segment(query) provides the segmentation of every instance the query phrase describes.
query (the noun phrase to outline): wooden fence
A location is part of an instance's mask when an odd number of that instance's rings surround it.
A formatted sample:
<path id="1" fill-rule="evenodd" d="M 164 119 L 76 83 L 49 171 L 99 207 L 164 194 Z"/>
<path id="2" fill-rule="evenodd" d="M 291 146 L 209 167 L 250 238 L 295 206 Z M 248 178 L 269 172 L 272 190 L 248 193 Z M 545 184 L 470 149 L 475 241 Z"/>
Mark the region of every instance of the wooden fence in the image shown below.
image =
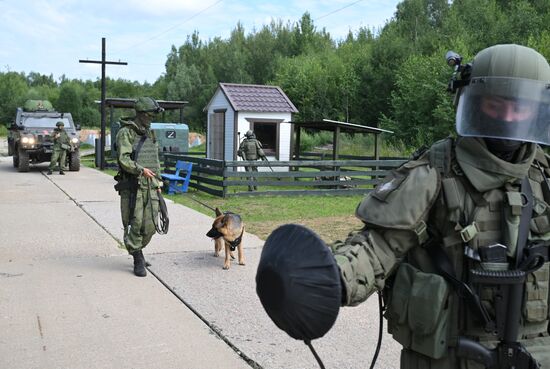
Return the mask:
<path id="1" fill-rule="evenodd" d="M 192 162 L 193 166 L 190 187 L 219 197 L 261 195 L 318 195 L 323 194 L 332 195 L 363 194 L 368 192 L 393 168 L 400 166 L 406 160 L 304 160 L 282 161 L 227 161 L 199 158 L 184 154 L 166 153 L 165 158 L 165 172 L 172 172 L 177 160 Z M 257 167 L 259 172 L 244 172 L 244 166 Z M 248 186 L 257 186 L 258 190 L 254 191 L 248 191 Z"/>
<path id="2" fill-rule="evenodd" d="M 321 152 L 323 153 L 315 152 L 301 152 L 299 159 L 302 160 L 332 160 L 332 152 Z M 338 157 L 339 160 L 376 160 L 375 156 L 361 156 L 353 155 L 339 154 Z M 402 160 L 404 161 L 409 159 L 405 157 L 382 157 L 382 156 L 377 159 L 380 160 Z"/>

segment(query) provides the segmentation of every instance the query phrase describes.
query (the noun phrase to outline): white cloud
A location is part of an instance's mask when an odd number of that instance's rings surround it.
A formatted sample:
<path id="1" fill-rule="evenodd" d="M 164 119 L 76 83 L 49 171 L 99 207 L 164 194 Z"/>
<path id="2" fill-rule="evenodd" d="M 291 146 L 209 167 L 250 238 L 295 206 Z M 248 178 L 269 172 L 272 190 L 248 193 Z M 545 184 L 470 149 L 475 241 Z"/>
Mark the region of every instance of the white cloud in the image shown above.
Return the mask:
<path id="1" fill-rule="evenodd" d="M 258 31 L 272 20 L 282 20 L 284 24 L 297 22 L 305 11 L 309 11 L 318 29 L 325 28 L 334 38 L 345 37 L 349 29 L 355 31 L 361 26 L 375 27 L 383 25 L 384 21 L 393 15 L 398 0 L 365 0 L 315 21 L 320 17 L 354 2 L 354 0 L 280 0 L 276 1 L 246 0 L 139 0 L 96 0 L 92 1 L 74 0 L 0 0 L 0 71 L 8 64 L 11 70 L 27 72 L 33 71 L 49 75 L 53 73 L 56 78 L 64 73 L 68 78 L 97 79 L 100 74 L 99 65 L 78 63 L 79 59 L 101 59 L 101 37 L 107 37 L 107 60 L 127 61 L 129 66 L 108 66 L 107 72 L 110 77 L 153 82 L 164 72 L 164 63 L 172 45 L 181 46 L 196 29 L 203 41 L 216 37 L 227 38 L 238 22 L 242 23 L 247 33 Z"/>
<path id="2" fill-rule="evenodd" d="M 149 0 L 135 0 L 133 1 L 126 1 L 133 10 L 144 14 L 157 16 L 164 15 L 172 15 L 175 13 L 183 16 L 187 13 L 191 12 L 194 13 L 199 11 L 210 5 L 214 4 L 216 0 L 205 1 L 203 0 L 157 0 L 153 1 Z"/>

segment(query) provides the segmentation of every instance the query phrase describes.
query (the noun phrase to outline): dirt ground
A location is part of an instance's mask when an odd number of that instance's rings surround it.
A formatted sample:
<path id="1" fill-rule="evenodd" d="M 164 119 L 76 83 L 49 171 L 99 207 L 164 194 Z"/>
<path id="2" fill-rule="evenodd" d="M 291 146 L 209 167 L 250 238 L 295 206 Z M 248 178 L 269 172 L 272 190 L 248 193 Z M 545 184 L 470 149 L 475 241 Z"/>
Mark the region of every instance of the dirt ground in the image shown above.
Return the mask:
<path id="1" fill-rule="evenodd" d="M 283 224 L 290 223 L 294 223 L 303 225 L 315 231 L 325 242 L 330 243 L 339 240 L 345 239 L 349 232 L 361 228 L 362 224 L 355 216 L 351 215 L 350 216 L 340 217 L 328 217 L 312 219 L 301 219 L 285 222 L 247 222 L 246 225 L 247 231 L 265 240 L 272 231 Z"/>

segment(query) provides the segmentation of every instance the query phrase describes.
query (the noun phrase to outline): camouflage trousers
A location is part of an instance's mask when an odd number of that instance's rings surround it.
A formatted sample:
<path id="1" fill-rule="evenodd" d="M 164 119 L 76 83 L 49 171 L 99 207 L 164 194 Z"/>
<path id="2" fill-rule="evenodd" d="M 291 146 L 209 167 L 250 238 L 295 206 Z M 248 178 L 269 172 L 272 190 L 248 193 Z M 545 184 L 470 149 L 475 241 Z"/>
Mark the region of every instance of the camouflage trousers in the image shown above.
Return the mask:
<path id="1" fill-rule="evenodd" d="M 258 172 L 258 168 L 255 166 L 245 166 L 245 171 L 248 172 Z M 257 190 L 257 186 L 255 186 L 249 185 L 248 188 L 249 191 L 252 191 Z M 256 181 L 257 179 L 257 177 L 249 177 L 248 180 L 252 181 Z"/>
<path id="2" fill-rule="evenodd" d="M 149 197 L 149 190 L 141 188 L 137 190 L 135 201 L 135 205 L 132 219 L 130 219 L 131 213 L 131 195 L 130 191 L 121 191 L 121 209 L 122 221 L 124 229 L 124 244 L 129 253 L 140 250 L 144 248 L 148 245 L 156 231 L 155 224 L 159 208 L 159 200 L 157 192 L 153 190 L 150 191 L 151 200 Z"/>
<path id="3" fill-rule="evenodd" d="M 66 166 L 67 150 L 61 149 L 53 149 L 51 160 L 49 167 L 49 171 L 53 171 L 58 163 L 59 161 L 59 167 L 60 171 L 62 171 L 67 170 Z"/>

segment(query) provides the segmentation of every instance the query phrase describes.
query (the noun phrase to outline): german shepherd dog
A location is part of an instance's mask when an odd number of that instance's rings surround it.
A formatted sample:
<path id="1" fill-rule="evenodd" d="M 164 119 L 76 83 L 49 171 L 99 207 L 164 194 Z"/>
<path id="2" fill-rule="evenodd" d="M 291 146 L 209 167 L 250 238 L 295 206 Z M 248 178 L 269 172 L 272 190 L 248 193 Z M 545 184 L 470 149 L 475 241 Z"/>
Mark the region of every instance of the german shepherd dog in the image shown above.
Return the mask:
<path id="1" fill-rule="evenodd" d="M 222 213 L 218 208 L 215 209 L 216 217 L 211 228 L 206 235 L 215 240 L 215 249 L 214 256 L 218 257 L 223 245 L 225 246 L 225 259 L 223 269 L 226 270 L 230 268 L 230 258 L 234 259 L 233 250 L 238 249 L 238 261 L 239 265 L 245 265 L 243 251 L 243 243 L 242 239 L 244 232 L 244 224 L 239 215 L 229 212 Z"/>

